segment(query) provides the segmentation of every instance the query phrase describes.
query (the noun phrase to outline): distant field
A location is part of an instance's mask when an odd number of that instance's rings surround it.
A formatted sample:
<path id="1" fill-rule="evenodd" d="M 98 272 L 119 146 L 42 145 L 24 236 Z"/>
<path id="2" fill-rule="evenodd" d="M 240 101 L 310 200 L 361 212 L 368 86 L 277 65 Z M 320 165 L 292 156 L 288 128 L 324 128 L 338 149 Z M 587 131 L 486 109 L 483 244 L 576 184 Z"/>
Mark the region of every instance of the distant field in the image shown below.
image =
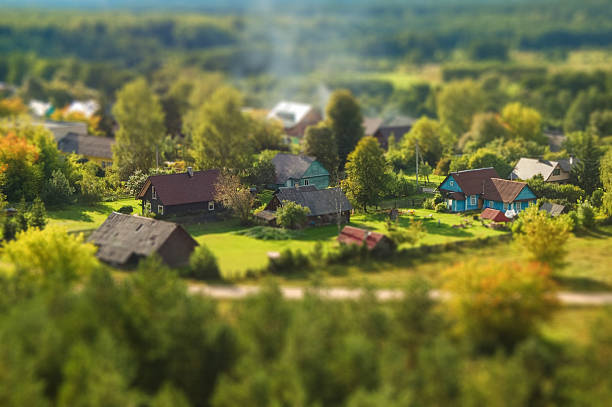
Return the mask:
<path id="1" fill-rule="evenodd" d="M 116 201 L 99 203 L 94 205 L 84 205 L 80 204 L 68 206 L 62 209 L 54 210 L 48 210 L 49 225 L 56 225 L 64 227 L 70 232 L 79 231 L 84 231 L 94 229 L 101 225 L 110 213 L 117 210 L 123 206 L 130 205 L 134 208 L 134 213 L 140 213 L 140 201 L 133 199 L 124 199 Z"/>

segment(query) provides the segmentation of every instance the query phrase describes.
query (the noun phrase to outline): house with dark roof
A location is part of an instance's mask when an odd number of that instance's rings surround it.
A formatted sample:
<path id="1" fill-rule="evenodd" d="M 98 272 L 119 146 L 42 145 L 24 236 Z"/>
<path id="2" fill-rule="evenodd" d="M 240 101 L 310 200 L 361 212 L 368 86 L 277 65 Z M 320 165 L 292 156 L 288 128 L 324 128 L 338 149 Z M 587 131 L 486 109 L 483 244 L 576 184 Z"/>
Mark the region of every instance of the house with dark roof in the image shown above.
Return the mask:
<path id="1" fill-rule="evenodd" d="M 89 160 L 98 163 L 102 168 L 111 167 L 113 162 L 113 157 L 112 146 L 116 143 L 114 139 L 105 137 L 80 134 L 70 132 L 58 140 L 58 149 L 65 153 L 72 153 L 80 155 Z"/>
<path id="2" fill-rule="evenodd" d="M 309 186 L 289 187 L 280 187 L 263 211 L 256 214 L 257 219 L 271 225 L 275 224 L 277 209 L 283 206 L 286 201 L 294 202 L 309 209 L 308 221 L 309 225 L 328 224 L 337 222 L 339 218 L 342 223 L 349 222 L 352 207 L 346 196 L 340 188 L 318 189 L 310 184 Z"/>
<path id="3" fill-rule="evenodd" d="M 208 215 L 214 215 L 224 208 L 214 199 L 215 191 L 215 186 L 220 176 L 220 170 L 193 171 L 189 166 L 187 172 L 150 176 L 137 196 L 142 202 L 143 213 L 148 211 L 160 215 L 182 215 L 192 213 Z"/>
<path id="4" fill-rule="evenodd" d="M 378 141 L 380 145 L 384 150 L 388 149 L 389 139 L 392 135 L 397 142 L 404 137 L 404 135 L 410 131 L 414 123 L 414 119 L 406 117 L 398 117 L 388 123 L 379 125 L 377 129 L 374 131 L 373 135 Z M 368 125 L 372 125 L 369 122 Z"/>
<path id="5" fill-rule="evenodd" d="M 307 127 L 319 123 L 322 119 L 322 115 L 311 105 L 287 101 L 281 101 L 269 112 L 267 118 L 278 120 L 282 122 L 286 135 L 299 140 L 303 137 Z"/>
<path id="6" fill-rule="evenodd" d="M 564 159 L 557 161 L 553 161 L 540 159 L 524 158 L 520 158 L 508 178 L 511 180 L 528 180 L 539 174 L 546 182 L 565 183 L 569 182 L 571 168 L 574 163 L 574 158 L 570 156 L 570 159 Z"/>
<path id="7" fill-rule="evenodd" d="M 504 212 L 510 209 L 517 213 L 535 203 L 537 198 L 526 183 L 502 179 L 498 175 L 495 168 L 487 168 L 468 170 L 450 173 L 437 188 L 447 203 L 447 208 L 452 212 L 461 212 L 486 208 L 493 208 Z"/>
<path id="8" fill-rule="evenodd" d="M 306 186 L 310 185 L 315 186 L 319 189 L 324 189 L 329 186 L 330 176 L 329 172 L 313 157 L 302 155 L 297 155 L 285 153 L 278 153 L 271 161 L 275 168 L 276 180 L 276 187 L 283 187 Z"/>
<path id="9" fill-rule="evenodd" d="M 356 245 L 360 246 L 364 245 L 371 251 L 381 253 L 392 253 L 396 245 L 390 238 L 383 234 L 376 232 L 367 231 L 369 230 L 346 225 L 342 230 L 336 240 L 341 244 L 348 245 Z"/>
<path id="10" fill-rule="evenodd" d="M 96 255 L 101 261 L 117 266 L 129 266 L 137 264 L 140 259 L 156 254 L 160 257 L 163 262 L 172 267 L 180 267 L 188 264 L 190 255 L 198 244 L 179 224 L 139 216 L 123 214 L 112 212 L 100 227 L 89 236 L 88 241 L 94 244 L 98 249 Z"/>

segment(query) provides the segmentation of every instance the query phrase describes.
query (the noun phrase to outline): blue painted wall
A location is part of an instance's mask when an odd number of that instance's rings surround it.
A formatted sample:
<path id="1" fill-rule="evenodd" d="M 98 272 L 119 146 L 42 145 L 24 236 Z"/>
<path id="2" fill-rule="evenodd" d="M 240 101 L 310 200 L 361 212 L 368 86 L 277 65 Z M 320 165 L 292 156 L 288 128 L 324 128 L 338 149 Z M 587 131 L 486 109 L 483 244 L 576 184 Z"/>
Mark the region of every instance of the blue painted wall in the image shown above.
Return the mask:
<path id="1" fill-rule="evenodd" d="M 504 208 L 503 202 L 499 201 L 495 201 L 485 200 L 483 208 L 491 208 L 499 210 L 504 211 L 511 207 L 513 209 L 517 212 L 519 212 L 527 208 L 530 203 L 535 204 L 536 200 L 534 200 L 519 202 L 514 202 L 509 204 Z"/>
<path id="2" fill-rule="evenodd" d="M 534 199 L 538 199 L 537 198 L 530 188 L 526 185 L 517 196 L 515 199 L 516 200 Z"/>
<path id="3" fill-rule="evenodd" d="M 444 189 L 450 191 L 459 192 L 463 192 L 454 179 L 452 175 L 451 175 L 437 188 L 442 189 Z M 454 185 L 451 185 L 451 181 L 452 183 Z"/>

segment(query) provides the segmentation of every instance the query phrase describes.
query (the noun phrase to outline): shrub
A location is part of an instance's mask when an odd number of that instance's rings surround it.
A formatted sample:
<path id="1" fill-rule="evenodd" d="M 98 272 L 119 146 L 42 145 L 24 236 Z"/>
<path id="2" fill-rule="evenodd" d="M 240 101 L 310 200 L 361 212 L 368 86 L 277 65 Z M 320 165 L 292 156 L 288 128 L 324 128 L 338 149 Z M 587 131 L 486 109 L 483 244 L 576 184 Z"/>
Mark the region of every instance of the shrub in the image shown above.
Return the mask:
<path id="1" fill-rule="evenodd" d="M 582 202 L 577 208 L 577 212 L 578 218 L 582 227 L 589 229 L 595 226 L 595 214 L 593 208 L 590 204 L 586 202 Z"/>
<path id="2" fill-rule="evenodd" d="M 557 219 L 558 219 L 558 222 L 563 223 L 569 231 L 575 231 L 579 225 L 579 220 L 576 211 L 570 211 L 569 213 L 560 215 Z"/>
<path id="3" fill-rule="evenodd" d="M 601 207 L 603 202 L 604 192 L 602 189 L 598 189 L 593 192 L 589 201 L 591 205 L 595 208 L 599 208 Z"/>
<path id="4" fill-rule="evenodd" d="M 272 227 L 262 226 L 258 226 L 242 230 L 235 232 L 235 234 L 250 237 L 261 240 L 289 240 L 295 238 L 295 233 L 291 231 Z"/>
<path id="5" fill-rule="evenodd" d="M 276 213 L 277 217 L 277 221 L 278 225 L 284 228 L 293 229 L 300 227 L 304 225 L 310 212 L 309 208 L 304 207 L 294 202 L 290 201 L 283 201 L 282 207 L 278 208 Z"/>
<path id="6" fill-rule="evenodd" d="M 491 262 L 483 265 L 476 260 L 468 263 L 463 263 L 450 268 L 444 273 L 445 281 L 444 289 L 450 293 L 449 309 L 456 322 L 456 327 L 459 333 L 468 337 L 475 342 L 476 346 L 487 349 L 493 348 L 500 343 L 509 349 L 525 338 L 535 330 L 537 323 L 548 318 L 558 303 L 554 294 L 556 287 L 550 277 L 550 270 L 547 265 L 539 263 Z"/>
<path id="7" fill-rule="evenodd" d="M 130 205 L 125 205 L 127 206 L 123 206 L 118 209 L 118 212 L 124 214 L 129 214 L 133 213 L 133 207 Z"/>
<path id="8" fill-rule="evenodd" d="M 269 258 L 268 271 L 275 274 L 288 274 L 297 270 L 306 268 L 310 266 L 310 261 L 308 257 L 299 250 L 293 251 L 290 249 L 282 250 L 277 258 Z"/>
<path id="9" fill-rule="evenodd" d="M 149 175 L 141 170 L 137 170 L 127 179 L 125 186 L 125 190 L 128 195 L 134 197 L 141 191 L 145 184 L 149 176 Z"/>
<path id="10" fill-rule="evenodd" d="M 364 245 L 348 244 L 349 245 L 341 244 L 336 249 L 328 251 L 325 256 L 325 264 L 345 264 L 353 260 L 358 260 L 365 259 L 369 256 L 369 252 L 368 248 Z"/>
<path id="11" fill-rule="evenodd" d="M 442 202 L 435 205 L 435 211 L 440 213 L 447 212 L 447 205 L 443 202 Z"/>
<path id="12" fill-rule="evenodd" d="M 428 198 L 423 201 L 422 207 L 425 209 L 427 209 L 434 210 L 436 205 L 435 199 L 433 196 L 432 198 Z"/>
<path id="13" fill-rule="evenodd" d="M 197 246 L 190 257 L 189 268 L 189 276 L 198 279 L 222 279 L 218 265 L 217 259 L 207 246 L 202 244 Z"/>
<path id="14" fill-rule="evenodd" d="M 72 202 L 75 189 L 71 186 L 69 181 L 61 170 L 54 170 L 50 178 L 46 182 L 43 188 L 42 194 L 43 201 L 48 205 L 59 205 L 68 204 Z"/>
<path id="15" fill-rule="evenodd" d="M 44 228 L 47 222 L 46 219 L 46 210 L 44 204 L 40 198 L 36 198 L 33 203 L 30 209 L 29 226 L 32 227 L 42 229 Z"/>

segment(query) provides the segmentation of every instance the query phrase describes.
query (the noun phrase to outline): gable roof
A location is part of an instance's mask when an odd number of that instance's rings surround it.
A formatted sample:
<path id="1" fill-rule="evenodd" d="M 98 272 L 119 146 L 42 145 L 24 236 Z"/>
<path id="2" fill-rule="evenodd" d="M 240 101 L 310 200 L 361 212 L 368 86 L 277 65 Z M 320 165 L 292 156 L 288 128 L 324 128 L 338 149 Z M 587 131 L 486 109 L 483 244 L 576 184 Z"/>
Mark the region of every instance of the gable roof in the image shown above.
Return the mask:
<path id="1" fill-rule="evenodd" d="M 304 118 L 312 109 L 312 105 L 287 101 L 280 101 L 268 114 L 268 119 L 276 119 L 282 121 L 285 128 L 289 128 L 294 126 L 301 122 Z"/>
<path id="2" fill-rule="evenodd" d="M 519 159 L 508 179 L 518 179 L 527 180 L 532 178 L 537 175 L 541 175 L 545 180 L 549 178 L 557 166 L 559 166 L 559 162 L 540 159 L 524 158 L 525 157 Z"/>
<path id="3" fill-rule="evenodd" d="M 561 215 L 565 209 L 564 205 L 557 204 L 555 203 L 546 202 L 541 205 L 540 209 L 547 212 L 552 216 L 555 217 Z"/>
<path id="4" fill-rule="evenodd" d="M 340 188 L 330 188 L 318 190 L 313 186 L 308 186 L 304 187 L 285 187 L 281 188 L 275 193 L 275 197 L 282 203 L 282 201 L 290 201 L 295 202 L 302 206 L 310 209 L 310 216 L 316 216 L 336 213 L 339 211 L 343 212 L 352 209 L 352 206 Z"/>
<path id="5" fill-rule="evenodd" d="M 344 244 L 354 244 L 361 245 L 365 242 L 366 246 L 370 249 L 374 249 L 381 241 L 389 239 L 388 237 L 383 234 L 377 232 L 373 232 L 363 229 L 351 226 L 345 226 L 342 230 L 337 238 L 337 241 Z"/>
<path id="6" fill-rule="evenodd" d="M 158 251 L 174 233 L 181 234 L 187 243 L 197 247 L 197 242 L 178 224 L 139 216 L 122 214 L 113 211 L 100 227 L 89 236 L 88 241 L 99 247 L 96 256 L 103 261 L 116 264 L 125 264 L 133 255 L 140 256 L 148 256 Z"/>
<path id="7" fill-rule="evenodd" d="M 137 199 L 142 199 L 150 186 L 153 185 L 159 198 L 164 205 L 173 205 L 203 202 L 214 201 L 215 187 L 221 172 L 215 168 L 211 170 L 193 172 L 191 176 L 185 172 L 181 173 L 150 176 L 137 197 Z"/>
<path id="8" fill-rule="evenodd" d="M 87 123 L 81 122 L 65 122 L 57 121 L 47 120 L 43 122 L 34 122 L 34 124 L 41 125 L 47 129 L 52 132 L 56 142 L 58 142 L 69 134 L 72 133 L 82 135 L 87 135 Z"/>
<path id="9" fill-rule="evenodd" d="M 452 176 L 465 195 L 474 195 L 483 193 L 483 186 L 486 181 L 492 178 L 499 178 L 499 175 L 493 167 L 486 168 L 467 170 L 450 173 L 443 181 L 440 185 L 441 185 L 451 176 Z"/>
<path id="10" fill-rule="evenodd" d="M 380 128 L 383 123 L 383 120 L 379 118 L 374 118 L 364 117 L 362 124 L 364 131 L 365 136 L 371 136 Z"/>
<path id="11" fill-rule="evenodd" d="M 404 136 L 407 133 L 412 129 L 412 125 L 404 125 L 400 126 L 383 126 L 379 127 L 377 133 L 380 134 L 381 139 L 385 142 L 387 142 L 389 138 L 393 135 L 396 141 L 400 141 Z"/>
<path id="12" fill-rule="evenodd" d="M 300 179 L 315 160 L 314 157 L 303 155 L 298 155 L 283 153 L 278 153 L 271 161 L 275 168 L 276 178 L 277 184 L 284 184 L 289 179 Z"/>
<path id="13" fill-rule="evenodd" d="M 481 214 L 480 215 L 481 218 L 491 220 L 495 222 L 509 222 L 512 220 L 505 216 L 505 215 L 502 211 L 491 208 L 485 208 Z"/>
<path id="14" fill-rule="evenodd" d="M 483 198 L 488 200 L 499 201 L 507 203 L 513 202 L 515 199 L 527 184 L 523 182 L 507 180 L 499 178 L 492 178 L 485 181 Z"/>
<path id="15" fill-rule="evenodd" d="M 115 142 L 115 140 L 107 137 L 87 135 L 83 135 L 70 132 L 58 141 L 58 149 L 63 152 L 68 153 L 74 153 L 87 156 L 112 159 L 113 155 L 112 150 L 112 146 Z"/>

